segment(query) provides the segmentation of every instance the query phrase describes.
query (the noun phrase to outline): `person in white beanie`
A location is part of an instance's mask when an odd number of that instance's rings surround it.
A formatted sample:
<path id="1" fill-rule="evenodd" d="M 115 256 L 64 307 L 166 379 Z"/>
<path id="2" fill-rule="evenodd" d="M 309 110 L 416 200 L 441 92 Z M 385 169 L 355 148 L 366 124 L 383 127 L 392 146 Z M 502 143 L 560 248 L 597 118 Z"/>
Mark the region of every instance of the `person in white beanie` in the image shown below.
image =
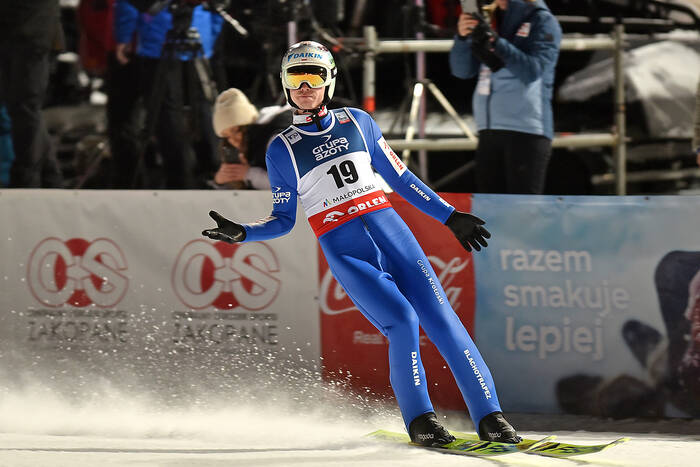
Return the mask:
<path id="1" fill-rule="evenodd" d="M 213 179 L 215 188 L 244 189 L 270 189 L 265 164 L 265 153 L 269 142 L 281 131 L 291 124 L 291 107 L 274 106 L 264 108 L 259 112 L 240 89 L 231 88 L 222 92 L 216 99 L 213 115 L 213 125 L 215 132 L 222 140 L 220 147 L 221 164 Z"/>

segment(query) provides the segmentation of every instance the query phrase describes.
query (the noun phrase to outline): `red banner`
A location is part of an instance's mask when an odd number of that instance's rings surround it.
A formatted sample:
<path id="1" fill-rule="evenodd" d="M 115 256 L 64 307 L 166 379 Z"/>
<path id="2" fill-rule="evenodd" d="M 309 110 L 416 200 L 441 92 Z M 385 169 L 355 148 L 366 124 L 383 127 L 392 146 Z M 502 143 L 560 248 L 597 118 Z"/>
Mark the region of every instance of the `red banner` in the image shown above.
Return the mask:
<path id="1" fill-rule="evenodd" d="M 322 252 L 319 248 L 320 303 L 321 309 L 321 351 L 323 359 L 324 378 L 347 380 L 355 389 L 362 390 L 369 388 L 375 395 L 393 395 L 389 380 L 388 353 L 388 341 L 354 306 L 342 288 L 332 276 Z M 394 192 L 387 196 L 394 208 L 410 227 L 431 262 L 451 304 L 469 332 L 472 333 L 475 302 L 474 273 L 471 254 L 465 251 L 447 227 L 418 210 Z M 421 330 L 421 353 L 427 376 L 430 395 L 434 405 L 444 408 L 460 410 L 466 407 L 449 369 L 437 350 Z M 467 194 L 443 194 L 443 198 L 461 211 L 470 212 L 471 196 Z"/>

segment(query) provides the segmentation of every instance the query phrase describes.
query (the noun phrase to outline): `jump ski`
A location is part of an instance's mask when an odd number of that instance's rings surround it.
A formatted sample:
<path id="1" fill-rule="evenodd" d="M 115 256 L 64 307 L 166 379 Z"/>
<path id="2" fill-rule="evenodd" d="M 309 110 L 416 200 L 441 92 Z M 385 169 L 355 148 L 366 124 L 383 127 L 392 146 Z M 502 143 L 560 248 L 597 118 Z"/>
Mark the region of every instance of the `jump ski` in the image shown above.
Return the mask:
<path id="1" fill-rule="evenodd" d="M 611 447 L 621 444 L 629 440 L 631 438 L 623 437 L 605 444 L 593 445 L 582 445 L 556 442 L 549 439 L 543 443 L 539 443 L 535 446 L 523 451 L 527 454 L 531 454 L 559 458 L 565 458 L 600 452 Z M 454 436 L 468 440 L 475 441 L 479 439 L 477 435 L 472 433 L 451 432 Z M 525 439 L 520 444 L 534 441 Z M 553 436 L 548 438 L 555 438 Z"/>
<path id="2" fill-rule="evenodd" d="M 463 438 L 456 433 L 452 433 L 458 439 L 442 447 L 426 447 L 411 442 L 409 436 L 403 433 L 399 433 L 383 430 L 378 430 L 365 436 L 380 440 L 408 444 L 416 447 L 438 451 L 447 454 L 452 454 L 483 457 L 490 456 L 495 456 L 523 452 L 527 452 L 540 446 L 552 441 L 555 436 L 549 436 L 539 440 L 526 440 L 517 444 L 511 444 L 487 441 L 471 438 L 472 439 Z"/>

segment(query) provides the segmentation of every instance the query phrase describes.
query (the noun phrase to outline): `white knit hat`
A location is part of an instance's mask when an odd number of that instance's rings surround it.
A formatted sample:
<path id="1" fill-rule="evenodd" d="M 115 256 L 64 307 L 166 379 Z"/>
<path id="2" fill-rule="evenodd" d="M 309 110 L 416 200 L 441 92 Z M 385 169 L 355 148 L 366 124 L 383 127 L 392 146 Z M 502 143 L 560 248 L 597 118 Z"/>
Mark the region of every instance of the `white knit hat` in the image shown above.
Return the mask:
<path id="1" fill-rule="evenodd" d="M 253 106 L 243 92 L 236 88 L 231 88 L 222 92 L 217 98 L 214 106 L 213 119 L 213 126 L 216 134 L 221 138 L 223 131 L 232 126 L 241 126 L 250 124 L 255 122 L 258 117 L 258 112 L 255 106 Z"/>

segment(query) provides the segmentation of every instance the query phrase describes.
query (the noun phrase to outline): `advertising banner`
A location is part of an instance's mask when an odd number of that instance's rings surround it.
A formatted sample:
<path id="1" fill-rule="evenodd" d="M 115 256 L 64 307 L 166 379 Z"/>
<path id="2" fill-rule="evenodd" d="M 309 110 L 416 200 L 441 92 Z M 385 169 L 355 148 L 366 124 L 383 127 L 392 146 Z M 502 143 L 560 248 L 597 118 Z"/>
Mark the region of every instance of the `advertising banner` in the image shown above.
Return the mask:
<path id="1" fill-rule="evenodd" d="M 293 232 L 276 240 L 231 245 L 201 237 L 201 230 L 215 226 L 207 214 L 211 208 L 239 222 L 251 222 L 268 215 L 272 206 L 271 193 L 231 191 L 122 191 L 0 190 L 0 380 L 16 384 L 27 370 L 42 370 L 75 385 L 71 362 L 114 380 L 125 377 L 121 367 L 141 376 L 137 384 L 218 386 L 230 391 L 248 383 L 234 365 L 248 365 L 251 372 L 270 372 L 270 367 L 251 365 L 248 357 L 284 367 L 291 376 L 298 366 L 322 367 L 325 379 L 346 381 L 356 389 L 390 397 L 387 340 L 354 306 L 331 274 L 302 211 Z M 459 209 L 483 217 L 492 236 L 488 248 L 472 254 L 465 251 L 448 229 L 392 193 L 388 198 L 421 243 L 455 311 L 476 342 L 495 379 L 498 396 L 505 411 L 578 413 L 612 417 L 664 416 L 700 416 L 700 198 L 691 196 L 627 197 L 575 197 L 445 194 L 444 198 Z M 466 408 L 449 370 L 431 342 L 423 334 L 421 348 L 432 400 L 437 407 L 459 410 Z"/>
<path id="2" fill-rule="evenodd" d="M 556 412 L 583 413 L 614 417 L 629 417 L 665 415 L 700 416 L 700 216 L 700 198 L 691 196 L 623 197 L 576 197 L 473 195 L 472 211 L 487 218 L 492 237 L 489 247 L 473 257 L 476 274 L 476 302 L 475 333 L 480 350 L 491 367 L 504 409 L 526 412 Z"/>
<path id="3" fill-rule="evenodd" d="M 270 192 L 196 191 L 113 191 L 7 190 L 0 192 L 0 342 L 5 369 L 16 359 L 18 366 L 38 363 L 49 367 L 58 360 L 75 358 L 99 366 L 118 357 L 123 361 L 152 367 L 148 371 L 163 371 L 177 366 L 176 353 L 198 361 L 216 362 L 220 370 L 238 354 L 275 354 L 315 364 L 319 361 L 319 326 L 317 298 L 317 270 L 307 261 L 316 255 L 316 240 L 303 218 L 288 236 L 270 241 L 231 245 L 201 237 L 202 230 L 216 226 L 207 214 L 212 209 L 240 222 L 251 222 L 269 215 L 272 205 Z"/>

